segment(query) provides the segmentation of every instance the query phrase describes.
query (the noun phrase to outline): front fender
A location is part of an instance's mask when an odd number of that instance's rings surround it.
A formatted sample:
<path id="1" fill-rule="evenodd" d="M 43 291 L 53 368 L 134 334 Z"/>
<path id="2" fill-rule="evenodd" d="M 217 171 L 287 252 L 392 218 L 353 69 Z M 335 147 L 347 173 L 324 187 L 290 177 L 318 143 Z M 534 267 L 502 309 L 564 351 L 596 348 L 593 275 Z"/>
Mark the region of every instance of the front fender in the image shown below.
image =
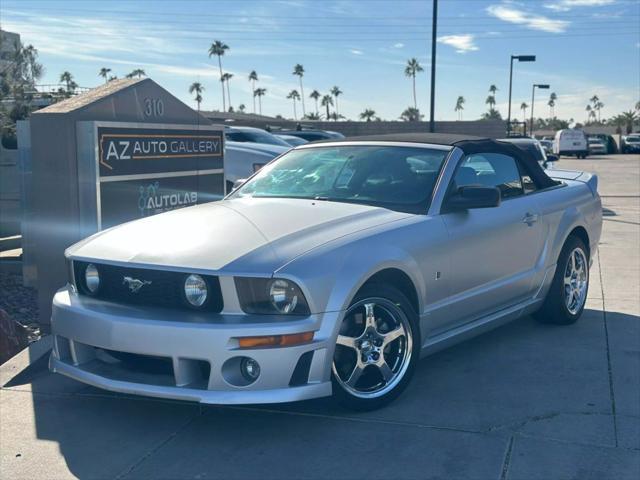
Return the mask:
<path id="1" fill-rule="evenodd" d="M 355 294 L 369 278 L 378 272 L 388 268 L 395 268 L 406 274 L 412 281 L 418 293 L 419 309 L 423 308 L 421 294 L 425 288 L 425 282 L 417 261 L 409 252 L 399 246 L 383 241 L 376 241 L 369 237 L 365 240 L 339 246 L 327 245 L 316 249 L 293 262 L 276 272 L 276 276 L 290 279 L 301 285 L 313 311 L 325 312 L 346 310 Z"/>

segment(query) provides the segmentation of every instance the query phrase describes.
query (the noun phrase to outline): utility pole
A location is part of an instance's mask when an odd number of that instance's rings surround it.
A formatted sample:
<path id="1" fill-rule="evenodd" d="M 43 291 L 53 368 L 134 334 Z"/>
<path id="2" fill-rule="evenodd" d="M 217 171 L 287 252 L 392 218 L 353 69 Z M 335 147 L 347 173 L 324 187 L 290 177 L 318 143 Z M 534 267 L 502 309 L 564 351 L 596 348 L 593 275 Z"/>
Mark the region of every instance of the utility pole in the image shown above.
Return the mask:
<path id="1" fill-rule="evenodd" d="M 429 130 L 432 134 L 435 130 L 435 122 L 434 118 L 435 106 L 435 84 L 436 62 L 436 53 L 437 31 L 437 18 L 438 0 L 433 0 L 432 27 L 432 34 L 431 57 L 431 81 L 430 90 L 430 115 Z"/>

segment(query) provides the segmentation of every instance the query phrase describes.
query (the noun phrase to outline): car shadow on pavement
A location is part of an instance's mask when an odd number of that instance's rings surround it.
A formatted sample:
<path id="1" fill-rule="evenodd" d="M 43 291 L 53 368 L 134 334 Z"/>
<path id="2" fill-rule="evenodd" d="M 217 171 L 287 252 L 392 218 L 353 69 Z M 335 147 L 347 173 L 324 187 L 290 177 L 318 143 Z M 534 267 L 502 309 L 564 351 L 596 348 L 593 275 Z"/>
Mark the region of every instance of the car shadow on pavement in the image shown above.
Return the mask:
<path id="1" fill-rule="evenodd" d="M 30 372 L 24 371 L 3 386 L 3 408 L 25 412 L 25 402 L 30 402 L 37 439 L 50 442 L 28 442 L 28 419 L 13 419 L 3 427 L 3 468 L 25 473 L 25 477 L 63 477 L 69 472 L 79 478 L 270 478 L 383 477 L 498 478 L 505 464 L 505 450 L 509 445 L 510 458 L 540 472 L 523 472 L 523 476 L 544 476 L 545 461 L 560 454 L 559 445 L 572 445 L 573 457 L 562 459 L 581 468 L 593 458 L 595 472 L 608 477 L 619 471 L 621 479 L 636 470 L 627 458 L 608 454 L 620 448 L 639 448 L 638 432 L 640 413 L 634 401 L 640 394 L 637 376 L 639 353 L 640 316 L 606 311 L 594 310 L 586 310 L 579 323 L 571 326 L 541 325 L 528 316 L 422 360 L 408 389 L 393 404 L 374 412 L 361 413 L 346 411 L 327 398 L 291 404 L 232 407 L 210 406 L 121 395 L 92 388 L 49 373 L 37 361 Z M 545 444 L 528 449 L 529 438 Z M 380 457 L 392 449 L 395 453 L 381 462 Z M 540 456 L 539 462 L 531 461 L 531 455 Z M 17 463 L 25 464 L 24 468 L 13 470 Z M 617 404 L 611 403 L 614 391 Z"/>

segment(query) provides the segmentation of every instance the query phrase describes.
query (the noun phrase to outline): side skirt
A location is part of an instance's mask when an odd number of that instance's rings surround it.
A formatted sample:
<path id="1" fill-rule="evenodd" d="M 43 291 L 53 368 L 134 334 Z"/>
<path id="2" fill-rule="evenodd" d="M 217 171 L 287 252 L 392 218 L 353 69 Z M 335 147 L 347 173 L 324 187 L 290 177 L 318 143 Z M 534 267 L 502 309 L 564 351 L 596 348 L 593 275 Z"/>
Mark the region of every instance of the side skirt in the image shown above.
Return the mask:
<path id="1" fill-rule="evenodd" d="M 539 308 L 543 301 L 543 298 L 534 298 L 468 323 L 451 329 L 432 337 L 428 337 L 422 347 L 421 353 L 421 357 L 427 356 L 453 345 L 474 337 L 503 325 L 519 317 L 533 312 Z"/>

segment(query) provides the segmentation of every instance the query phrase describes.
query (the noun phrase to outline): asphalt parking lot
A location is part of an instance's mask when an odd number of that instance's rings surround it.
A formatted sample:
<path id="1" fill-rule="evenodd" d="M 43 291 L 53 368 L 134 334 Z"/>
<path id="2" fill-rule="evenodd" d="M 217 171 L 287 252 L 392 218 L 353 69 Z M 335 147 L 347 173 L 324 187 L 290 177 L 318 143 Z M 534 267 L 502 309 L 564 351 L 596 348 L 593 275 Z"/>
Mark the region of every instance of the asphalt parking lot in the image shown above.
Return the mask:
<path id="1" fill-rule="evenodd" d="M 600 248 L 591 271 L 591 285 L 585 314 L 576 325 L 564 327 L 537 324 L 530 316 L 423 360 L 410 387 L 395 403 L 379 411 L 361 414 L 344 411 L 325 399 L 297 404 L 262 407 L 217 407 L 118 395 L 83 385 L 46 371 L 46 356 L 23 371 L 28 359 L 25 354 L 0 367 L 0 477 L 5 478 L 278 478 L 357 478 L 602 479 L 640 478 L 640 156 L 614 155 L 579 160 L 562 159 L 556 167 L 598 172 L 605 219 Z"/>

